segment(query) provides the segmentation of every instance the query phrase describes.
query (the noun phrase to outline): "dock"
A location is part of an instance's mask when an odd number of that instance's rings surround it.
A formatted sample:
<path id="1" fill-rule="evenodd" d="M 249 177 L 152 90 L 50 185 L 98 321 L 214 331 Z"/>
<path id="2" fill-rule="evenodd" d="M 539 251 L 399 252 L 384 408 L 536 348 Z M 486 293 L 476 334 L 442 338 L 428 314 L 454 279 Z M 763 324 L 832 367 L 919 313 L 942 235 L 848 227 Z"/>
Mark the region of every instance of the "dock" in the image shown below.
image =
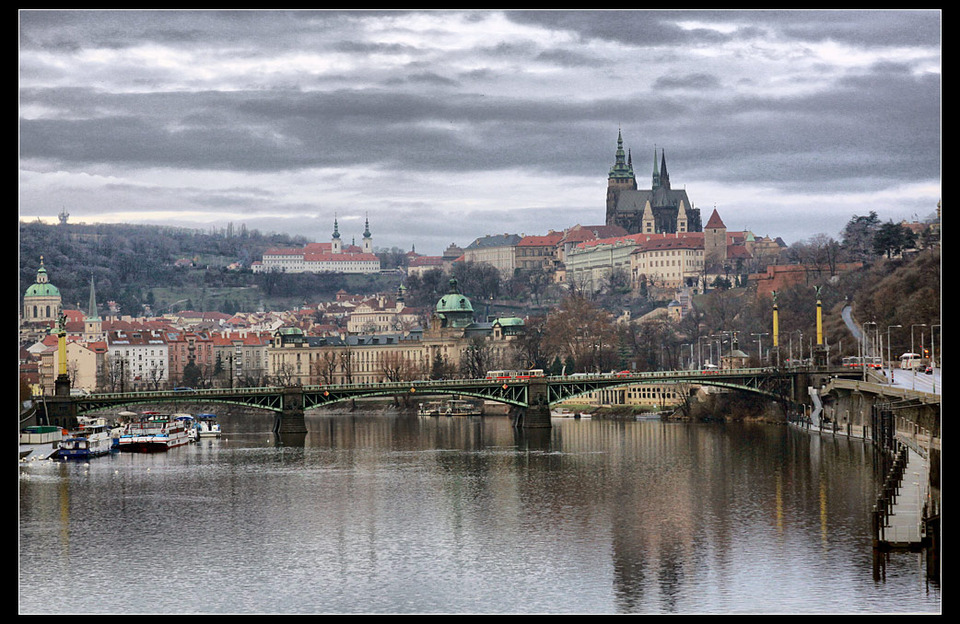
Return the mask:
<path id="1" fill-rule="evenodd" d="M 904 549 L 916 549 L 921 547 L 925 537 L 923 512 L 927 497 L 928 487 L 928 474 L 927 459 L 911 447 L 906 446 L 907 459 L 900 482 L 882 527 L 880 527 L 878 539 L 879 545 L 887 548 Z"/>

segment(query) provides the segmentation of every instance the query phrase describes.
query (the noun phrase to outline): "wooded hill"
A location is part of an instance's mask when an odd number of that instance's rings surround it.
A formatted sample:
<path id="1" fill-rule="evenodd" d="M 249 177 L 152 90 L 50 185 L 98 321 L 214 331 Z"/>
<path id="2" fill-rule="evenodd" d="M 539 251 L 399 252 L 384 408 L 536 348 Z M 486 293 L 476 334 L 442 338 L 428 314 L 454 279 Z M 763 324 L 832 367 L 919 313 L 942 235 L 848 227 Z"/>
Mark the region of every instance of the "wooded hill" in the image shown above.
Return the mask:
<path id="1" fill-rule="evenodd" d="M 340 289 L 358 293 L 395 290 L 399 283 L 397 277 L 332 274 L 315 275 L 309 274 L 283 275 L 253 274 L 249 265 L 261 258 L 264 251 L 274 247 L 300 247 L 308 241 L 302 237 L 229 227 L 209 232 L 195 229 L 161 226 L 120 224 L 85 225 L 81 224 L 52 225 L 21 221 L 19 225 L 19 261 L 20 295 L 35 279 L 41 256 L 51 282 L 60 289 L 64 306 L 87 310 L 91 277 L 95 284 L 97 302 L 103 311 L 108 301 L 117 301 L 123 314 L 141 315 L 143 303 L 150 305 L 154 313 L 162 313 L 175 303 L 176 309 L 217 310 L 227 312 L 281 309 L 320 297 L 332 296 Z M 386 261 L 396 253 L 383 254 Z"/>

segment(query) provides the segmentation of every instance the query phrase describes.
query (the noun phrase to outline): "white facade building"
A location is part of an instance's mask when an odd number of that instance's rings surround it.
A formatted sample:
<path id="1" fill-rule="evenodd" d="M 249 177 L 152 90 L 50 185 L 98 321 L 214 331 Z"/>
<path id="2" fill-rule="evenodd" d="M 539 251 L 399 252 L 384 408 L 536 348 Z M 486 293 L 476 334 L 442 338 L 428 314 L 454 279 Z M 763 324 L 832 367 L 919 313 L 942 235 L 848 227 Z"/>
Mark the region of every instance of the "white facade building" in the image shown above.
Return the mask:
<path id="1" fill-rule="evenodd" d="M 330 272 L 339 273 L 379 273 L 381 268 L 379 257 L 373 253 L 372 238 L 367 221 L 363 235 L 362 246 L 350 245 L 343 245 L 336 220 L 331 243 L 310 243 L 301 248 L 277 248 L 266 251 L 263 255 L 261 264 L 255 268 L 255 272 L 316 273 Z"/>

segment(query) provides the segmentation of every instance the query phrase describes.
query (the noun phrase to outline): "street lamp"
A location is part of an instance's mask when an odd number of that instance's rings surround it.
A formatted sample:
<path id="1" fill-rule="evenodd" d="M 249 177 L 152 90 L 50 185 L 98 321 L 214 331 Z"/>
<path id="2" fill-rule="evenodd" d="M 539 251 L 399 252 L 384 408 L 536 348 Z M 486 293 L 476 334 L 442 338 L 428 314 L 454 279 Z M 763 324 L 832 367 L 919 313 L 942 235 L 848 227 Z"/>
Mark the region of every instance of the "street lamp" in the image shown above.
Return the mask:
<path id="1" fill-rule="evenodd" d="M 873 357 L 869 355 L 874 351 L 870 351 L 868 338 L 869 335 L 865 328 L 869 325 L 873 325 L 876 332 L 877 322 L 866 322 L 862 324 L 863 330 L 863 352 L 861 361 L 863 382 L 867 380 L 867 367 L 868 359 Z M 874 345 L 874 349 L 876 349 L 876 345 Z"/>
<path id="2" fill-rule="evenodd" d="M 902 325 L 892 325 L 887 327 L 887 333 L 888 339 L 887 343 L 888 351 L 888 355 L 887 362 L 890 368 L 890 383 L 893 384 L 894 380 L 894 369 L 891 357 L 891 349 L 890 328 L 902 328 Z"/>
<path id="3" fill-rule="evenodd" d="M 756 337 L 756 342 L 758 343 L 759 359 L 761 366 L 763 362 L 762 337 L 770 334 L 767 333 L 752 333 L 751 335 Z"/>
<path id="4" fill-rule="evenodd" d="M 934 324 L 930 326 L 931 328 L 931 341 L 930 362 L 931 370 L 932 392 L 936 393 L 936 382 L 935 357 L 933 332 L 934 328 L 940 328 L 941 324 Z M 942 330 L 941 332 L 941 341 L 942 339 Z"/>
<path id="5" fill-rule="evenodd" d="M 923 324 L 915 324 L 911 325 L 911 353 L 915 353 L 914 344 L 914 336 L 913 329 L 918 326 L 922 327 L 926 327 L 927 326 L 924 322 Z"/>
<path id="6" fill-rule="evenodd" d="M 914 346 L 914 338 L 913 329 L 918 326 L 923 327 L 928 326 L 924 323 L 922 324 L 915 324 L 911 325 L 911 354 L 915 353 Z M 916 366 L 913 366 L 911 372 L 913 376 L 912 379 L 912 389 L 915 389 L 916 383 Z M 921 346 L 922 344 L 922 337 L 923 333 L 921 331 Z M 911 362 L 913 359 L 911 356 Z"/>

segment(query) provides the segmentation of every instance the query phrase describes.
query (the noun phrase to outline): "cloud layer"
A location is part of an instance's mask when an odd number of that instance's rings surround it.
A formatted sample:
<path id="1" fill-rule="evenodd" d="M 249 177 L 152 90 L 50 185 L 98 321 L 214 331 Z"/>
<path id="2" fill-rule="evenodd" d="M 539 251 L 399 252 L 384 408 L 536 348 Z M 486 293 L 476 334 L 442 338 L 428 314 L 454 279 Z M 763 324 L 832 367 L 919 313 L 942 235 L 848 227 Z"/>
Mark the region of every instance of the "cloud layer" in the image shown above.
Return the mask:
<path id="1" fill-rule="evenodd" d="M 606 179 L 621 130 L 642 186 L 648 183 L 655 148 L 664 148 L 673 185 L 685 187 L 695 205 L 708 213 L 716 206 L 730 229 L 746 228 L 793 242 L 821 233 L 836 236 L 851 216 L 876 211 L 883 220 L 928 216 L 940 198 L 941 13 L 937 11 L 21 11 L 20 16 L 20 217 L 53 219 L 64 208 L 75 222 L 147 222 L 206 228 L 234 224 L 328 240 L 335 214 L 345 236 L 358 235 L 368 215 L 376 245 L 438 253 L 451 242 L 464 245 L 487 233 L 537 233 L 603 221 Z"/>

